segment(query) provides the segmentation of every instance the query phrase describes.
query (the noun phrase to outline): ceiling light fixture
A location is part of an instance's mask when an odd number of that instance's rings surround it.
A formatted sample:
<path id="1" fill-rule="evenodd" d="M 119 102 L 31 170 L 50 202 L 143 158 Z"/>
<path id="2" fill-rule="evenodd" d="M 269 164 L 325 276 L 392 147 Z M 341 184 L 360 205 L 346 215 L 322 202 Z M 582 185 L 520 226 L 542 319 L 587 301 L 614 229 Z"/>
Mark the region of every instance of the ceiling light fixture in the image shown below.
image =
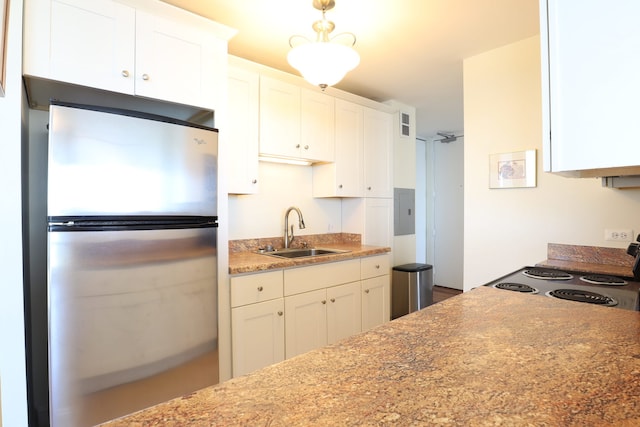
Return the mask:
<path id="1" fill-rule="evenodd" d="M 325 18 L 325 12 L 335 6 L 335 0 L 313 0 L 313 6 L 317 9 L 322 11 L 322 19 L 314 22 L 312 27 L 316 34 L 316 41 L 311 41 L 304 36 L 296 35 L 290 37 L 289 42 L 291 49 L 287 57 L 289 64 L 298 70 L 306 80 L 312 84 L 317 85 L 323 90 L 328 86 L 332 86 L 338 83 L 345 75 L 359 64 L 360 58 L 357 52 L 352 49 L 357 39 L 353 33 L 341 33 L 330 39 L 329 34 L 334 30 L 335 24 Z"/>

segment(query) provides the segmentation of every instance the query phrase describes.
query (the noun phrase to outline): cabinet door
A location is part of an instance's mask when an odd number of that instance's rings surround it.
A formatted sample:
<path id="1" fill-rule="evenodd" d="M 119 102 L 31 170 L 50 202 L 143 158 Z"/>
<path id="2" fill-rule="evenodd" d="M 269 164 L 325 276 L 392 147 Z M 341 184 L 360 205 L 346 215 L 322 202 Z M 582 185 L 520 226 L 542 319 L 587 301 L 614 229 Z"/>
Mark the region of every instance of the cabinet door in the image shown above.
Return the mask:
<path id="1" fill-rule="evenodd" d="M 134 94 L 135 30 L 135 9 L 109 0 L 51 0 L 49 52 L 41 52 L 49 62 L 49 71 L 44 67 L 35 73 L 45 78 L 117 92 L 130 94 Z M 40 6 L 48 8 L 49 4 Z"/>
<path id="2" fill-rule="evenodd" d="M 640 43 L 640 28 L 637 23 L 640 12 L 640 3 L 636 0 L 621 0 L 613 2 L 588 2 L 577 0 L 541 0 L 541 24 L 543 76 L 543 107 L 550 109 L 542 116 L 545 127 L 544 138 L 545 170 L 556 172 L 635 166 L 640 165 L 640 145 L 637 141 L 640 130 L 640 122 L 637 118 L 637 104 L 640 97 L 640 58 L 638 47 Z"/>
<path id="3" fill-rule="evenodd" d="M 326 289 L 319 290 L 285 297 L 285 310 L 287 314 L 285 320 L 285 353 L 287 359 L 306 352 L 323 346 L 327 344 L 327 323 L 326 316 L 327 310 Z"/>
<path id="4" fill-rule="evenodd" d="M 364 233 L 363 238 L 363 244 L 387 247 L 392 247 L 393 229 L 393 199 L 386 199 L 368 198 L 365 201 Z"/>
<path id="5" fill-rule="evenodd" d="M 354 103 L 337 99 L 336 104 L 335 123 L 335 150 L 336 180 L 338 195 L 345 197 L 362 197 L 363 193 L 364 163 L 364 140 L 363 127 L 364 107 Z"/>
<path id="6" fill-rule="evenodd" d="M 364 197 L 393 197 L 392 172 L 392 135 L 393 123 L 391 114 L 365 107 L 364 112 L 364 188 Z"/>
<path id="7" fill-rule="evenodd" d="M 231 161 L 228 166 L 228 192 L 234 194 L 254 194 L 258 192 L 258 151 L 259 147 L 258 132 L 259 115 L 258 111 L 259 95 L 259 74 L 235 68 L 230 68 L 228 79 L 228 102 L 226 131 L 220 136 L 226 139 Z"/>
<path id="8" fill-rule="evenodd" d="M 313 165 L 313 197 L 363 197 L 363 178 L 364 174 L 363 167 L 363 107 L 357 104 L 339 99 L 335 99 L 335 158 L 333 163 Z"/>
<path id="9" fill-rule="evenodd" d="M 305 89 L 301 89 L 301 106 L 300 127 L 301 133 L 300 140 L 301 144 L 300 155 L 301 158 L 315 161 L 330 162 L 334 161 L 334 98 L 323 93 Z"/>
<path id="10" fill-rule="evenodd" d="M 365 331 L 390 320 L 390 275 L 380 276 L 363 280 L 361 284 L 362 288 L 362 330 Z"/>
<path id="11" fill-rule="evenodd" d="M 339 340 L 355 334 L 361 332 L 361 286 L 359 281 L 338 286 L 332 287 L 327 289 L 327 340 L 329 344 L 333 343 Z"/>
<path id="12" fill-rule="evenodd" d="M 284 360 L 285 352 L 284 330 L 285 326 L 284 313 L 284 303 L 282 298 L 232 309 L 232 351 L 233 375 L 236 377 Z"/>
<path id="13" fill-rule="evenodd" d="M 214 110 L 221 97 L 220 84 L 226 77 L 226 42 L 195 28 L 141 11 L 136 11 L 136 70 L 135 75 L 136 95 L 206 108 Z"/>
<path id="14" fill-rule="evenodd" d="M 300 88 L 291 84 L 262 76 L 260 76 L 260 141 L 259 146 L 261 155 L 294 158 L 299 158 L 300 140 Z"/>

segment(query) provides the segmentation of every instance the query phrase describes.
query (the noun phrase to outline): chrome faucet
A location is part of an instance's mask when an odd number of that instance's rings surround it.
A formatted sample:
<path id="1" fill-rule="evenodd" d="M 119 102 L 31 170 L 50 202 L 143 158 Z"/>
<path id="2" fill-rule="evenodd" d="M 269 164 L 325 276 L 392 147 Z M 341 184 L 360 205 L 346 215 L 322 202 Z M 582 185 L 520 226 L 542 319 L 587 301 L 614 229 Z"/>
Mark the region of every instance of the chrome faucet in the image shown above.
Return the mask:
<path id="1" fill-rule="evenodd" d="M 291 230 L 289 236 L 289 231 L 288 218 L 291 211 L 294 210 L 297 212 L 299 221 L 299 229 L 304 229 L 305 226 L 302 214 L 299 208 L 293 206 L 288 208 L 285 214 L 284 221 L 284 248 L 288 248 L 294 238 L 293 227 L 295 226 L 291 225 Z"/>

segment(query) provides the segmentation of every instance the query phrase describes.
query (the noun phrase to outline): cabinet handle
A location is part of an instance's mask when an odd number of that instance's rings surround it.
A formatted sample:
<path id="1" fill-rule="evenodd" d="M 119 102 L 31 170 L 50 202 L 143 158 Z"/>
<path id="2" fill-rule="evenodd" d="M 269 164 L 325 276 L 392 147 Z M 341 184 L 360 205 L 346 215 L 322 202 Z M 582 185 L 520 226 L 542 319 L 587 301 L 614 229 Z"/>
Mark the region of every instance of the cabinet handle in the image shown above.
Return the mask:
<path id="1" fill-rule="evenodd" d="M 343 185 L 341 184 L 337 187 L 340 189 L 344 188 L 343 187 Z"/>
<path id="2" fill-rule="evenodd" d="M 282 316 L 283 315 L 283 311 L 279 311 L 277 312 L 278 316 Z"/>
<path id="3" fill-rule="evenodd" d="M 322 300 L 321 302 L 322 304 L 326 304 L 328 302 L 326 300 Z"/>
<path id="4" fill-rule="evenodd" d="M 308 144 L 307 146 L 306 144 L 304 147 L 305 150 L 308 150 L 309 148 Z"/>
<path id="5" fill-rule="evenodd" d="M 257 183 L 257 179 L 253 179 L 252 182 L 252 184 L 256 184 Z"/>
<path id="6" fill-rule="evenodd" d="M 263 290 L 263 286 L 258 286 L 257 290 L 260 292 L 264 291 Z"/>
<path id="7" fill-rule="evenodd" d="M 143 74 L 142 77 L 143 80 L 148 81 L 149 79 L 149 75 L 147 74 Z"/>
<path id="8" fill-rule="evenodd" d="M 330 301 L 333 303 L 335 303 L 335 298 L 331 298 Z"/>
<path id="9" fill-rule="evenodd" d="M 129 77 L 129 72 L 126 70 L 122 70 L 121 75 L 124 77 Z"/>
<path id="10" fill-rule="evenodd" d="M 367 186 L 367 190 L 371 190 L 373 188 L 369 186 L 368 188 Z"/>
<path id="11" fill-rule="evenodd" d="M 296 149 L 300 148 L 300 144 L 297 144 L 295 148 L 298 148 Z"/>
<path id="12" fill-rule="evenodd" d="M 380 269 L 380 265 L 375 265 L 376 270 L 377 269 Z"/>
<path id="13" fill-rule="evenodd" d="M 368 294 L 370 290 L 369 289 L 365 289 L 364 292 Z"/>

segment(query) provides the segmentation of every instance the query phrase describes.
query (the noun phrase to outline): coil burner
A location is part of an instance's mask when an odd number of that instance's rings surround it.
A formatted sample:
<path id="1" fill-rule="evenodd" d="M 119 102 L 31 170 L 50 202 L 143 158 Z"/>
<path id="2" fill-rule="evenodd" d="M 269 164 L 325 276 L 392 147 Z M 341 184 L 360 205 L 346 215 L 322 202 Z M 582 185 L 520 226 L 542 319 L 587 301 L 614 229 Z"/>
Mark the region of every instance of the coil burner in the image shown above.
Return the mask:
<path id="1" fill-rule="evenodd" d="M 526 276 L 537 279 L 550 280 L 569 280 L 574 277 L 570 274 L 561 270 L 548 269 L 538 268 L 528 268 L 523 271 L 523 274 Z"/>
<path id="2" fill-rule="evenodd" d="M 503 282 L 493 285 L 493 287 L 500 289 L 514 291 L 522 293 L 526 293 L 535 294 L 539 293 L 539 290 L 531 286 L 525 284 L 509 282 Z"/>
<path id="3" fill-rule="evenodd" d="M 606 306 L 614 306 L 618 304 L 616 300 L 610 297 L 593 292 L 584 290 L 568 289 L 555 289 L 557 290 L 548 291 L 546 295 L 557 298 L 567 300 L 588 303 Z"/>
<path id="4" fill-rule="evenodd" d="M 621 278 L 612 276 L 604 275 L 599 275 L 595 274 L 593 275 L 580 276 L 580 280 L 587 283 L 599 285 L 618 286 L 622 286 L 628 283 L 627 281 Z"/>

